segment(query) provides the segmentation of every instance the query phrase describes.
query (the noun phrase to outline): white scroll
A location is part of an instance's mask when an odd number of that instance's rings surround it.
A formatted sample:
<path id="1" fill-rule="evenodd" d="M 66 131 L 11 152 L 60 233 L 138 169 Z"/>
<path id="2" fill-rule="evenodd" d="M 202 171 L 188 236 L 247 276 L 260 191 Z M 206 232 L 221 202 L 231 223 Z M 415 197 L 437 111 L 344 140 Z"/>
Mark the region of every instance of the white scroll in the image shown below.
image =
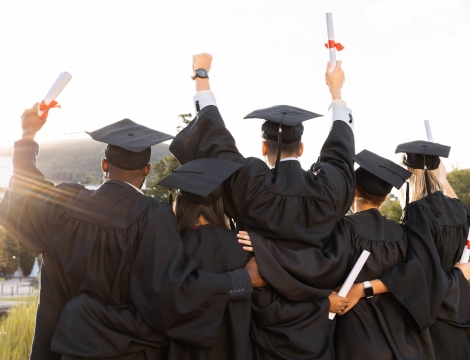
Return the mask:
<path id="1" fill-rule="evenodd" d="M 469 233 L 467 237 L 467 241 L 464 248 L 460 261 L 460 263 L 467 263 L 469 262 L 470 254 L 470 230 Z"/>
<path id="2" fill-rule="evenodd" d="M 50 105 L 52 101 L 56 100 L 56 99 L 60 94 L 65 87 L 72 78 L 71 74 L 67 72 L 64 72 L 60 74 L 43 100 L 45 104 L 46 105 Z M 38 109 L 38 113 L 42 116 L 45 111 L 46 110 L 42 110 Z"/>
<path id="3" fill-rule="evenodd" d="M 363 250 L 361 255 L 355 264 L 345 281 L 338 293 L 338 295 L 342 297 L 346 297 L 358 276 L 369 256 L 370 252 Z M 332 320 L 336 317 L 336 313 L 329 312 L 329 319 Z"/>
<path id="4" fill-rule="evenodd" d="M 326 13 L 327 32 L 328 36 L 328 41 L 332 40 L 334 44 L 334 31 L 333 26 L 332 13 Z M 330 62 L 332 66 L 331 71 L 335 70 L 336 62 L 336 49 L 337 48 L 328 46 L 330 59 Z"/>
<path id="5" fill-rule="evenodd" d="M 427 136 L 427 140 L 430 142 L 434 142 L 432 134 L 429 120 L 424 120 L 425 127 Z"/>

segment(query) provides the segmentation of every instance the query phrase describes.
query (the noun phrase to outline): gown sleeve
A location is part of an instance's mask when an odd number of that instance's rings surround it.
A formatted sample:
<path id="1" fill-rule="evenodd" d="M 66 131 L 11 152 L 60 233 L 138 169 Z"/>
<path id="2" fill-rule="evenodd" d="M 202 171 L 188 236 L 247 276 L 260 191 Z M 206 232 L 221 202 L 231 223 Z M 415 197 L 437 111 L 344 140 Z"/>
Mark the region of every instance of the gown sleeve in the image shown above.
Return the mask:
<path id="1" fill-rule="evenodd" d="M 149 209 L 149 215 L 142 217 L 140 241 L 135 251 L 135 255 L 131 268 L 130 292 L 131 302 L 143 317 L 145 322 L 155 329 L 164 333 L 172 339 L 205 348 L 213 348 L 218 330 L 231 290 L 231 280 L 229 275 L 198 271 L 195 261 L 183 252 L 183 245 L 179 236 L 178 229 L 171 208 L 165 204 L 159 204 Z"/>
<path id="2" fill-rule="evenodd" d="M 3 200 L 0 205 L 0 223 L 16 237 L 21 245 L 35 253 L 42 253 L 48 245 L 48 232 L 54 219 L 55 207 L 63 204 L 69 196 L 85 188 L 77 184 L 69 184 L 56 187 L 44 178 L 43 174 L 36 168 L 36 160 L 39 150 L 38 144 L 31 139 L 23 139 L 15 142 L 13 157 L 13 175 L 10 181 L 8 189 Z"/>

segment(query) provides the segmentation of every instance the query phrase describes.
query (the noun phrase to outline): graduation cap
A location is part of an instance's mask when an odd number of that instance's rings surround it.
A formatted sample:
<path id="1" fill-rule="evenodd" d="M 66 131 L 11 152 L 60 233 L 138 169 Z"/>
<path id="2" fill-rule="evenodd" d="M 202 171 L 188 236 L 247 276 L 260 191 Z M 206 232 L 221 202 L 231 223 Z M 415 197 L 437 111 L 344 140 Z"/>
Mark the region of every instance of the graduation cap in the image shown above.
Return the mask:
<path id="1" fill-rule="evenodd" d="M 405 153 L 403 160 L 404 164 L 411 168 L 418 169 L 424 169 L 425 184 L 427 193 L 428 194 L 427 199 L 430 204 L 431 210 L 436 217 L 442 215 L 433 202 L 430 192 L 430 182 L 428 172 L 428 170 L 434 170 L 438 168 L 440 163 L 440 157 L 448 157 L 450 152 L 450 146 L 447 146 L 426 141 L 419 140 L 401 144 L 397 146 L 395 153 Z M 407 200 L 405 210 L 408 205 L 409 197 L 407 188 Z"/>
<path id="2" fill-rule="evenodd" d="M 267 108 L 256 110 L 245 116 L 244 119 L 255 118 L 266 120 L 262 127 L 263 134 L 264 138 L 279 142 L 278 143 L 277 156 L 275 168 L 278 166 L 281 154 L 281 143 L 288 143 L 298 139 L 302 136 L 304 129 L 302 122 L 308 120 L 318 117 L 323 116 L 306 110 L 291 106 L 285 105 L 278 105 Z"/>
<path id="3" fill-rule="evenodd" d="M 152 129 L 138 124 L 129 119 L 124 119 L 99 129 L 92 132 L 87 132 L 94 140 L 108 144 L 105 150 L 106 158 L 110 164 L 119 169 L 127 171 L 132 171 L 144 168 L 150 162 L 151 149 L 150 147 L 167 140 L 173 139 L 173 136 Z"/>
<path id="4" fill-rule="evenodd" d="M 170 204 L 172 203 L 171 188 L 179 188 L 183 196 L 187 197 L 193 202 L 201 204 L 208 204 L 214 202 L 222 193 L 217 191 L 222 183 L 235 172 L 243 166 L 242 164 L 224 160 L 206 158 L 204 159 L 197 159 L 185 164 L 172 172 L 164 178 L 158 182 L 158 185 L 165 186 L 170 188 Z"/>
<path id="5" fill-rule="evenodd" d="M 361 166 L 355 171 L 356 177 L 356 183 L 362 188 L 369 193 L 376 196 L 383 196 L 389 194 L 392 188 L 400 189 L 404 183 L 411 175 L 411 173 L 402 167 L 389 160 L 375 154 L 365 149 L 351 158 Z"/>

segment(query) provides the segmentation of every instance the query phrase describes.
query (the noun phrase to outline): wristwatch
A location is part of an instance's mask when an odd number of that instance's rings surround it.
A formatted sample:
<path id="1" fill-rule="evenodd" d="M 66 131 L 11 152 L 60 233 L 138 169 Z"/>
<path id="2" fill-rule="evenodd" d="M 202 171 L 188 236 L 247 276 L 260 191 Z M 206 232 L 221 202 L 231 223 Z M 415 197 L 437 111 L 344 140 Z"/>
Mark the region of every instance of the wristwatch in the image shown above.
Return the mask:
<path id="1" fill-rule="evenodd" d="M 374 296 L 374 292 L 373 288 L 370 283 L 369 281 L 364 281 L 364 293 L 366 298 L 372 298 Z"/>
<path id="2" fill-rule="evenodd" d="M 194 81 L 196 77 L 203 78 L 207 78 L 208 80 L 208 74 L 206 70 L 202 68 L 198 68 L 196 71 L 194 76 L 192 76 L 192 78 Z"/>

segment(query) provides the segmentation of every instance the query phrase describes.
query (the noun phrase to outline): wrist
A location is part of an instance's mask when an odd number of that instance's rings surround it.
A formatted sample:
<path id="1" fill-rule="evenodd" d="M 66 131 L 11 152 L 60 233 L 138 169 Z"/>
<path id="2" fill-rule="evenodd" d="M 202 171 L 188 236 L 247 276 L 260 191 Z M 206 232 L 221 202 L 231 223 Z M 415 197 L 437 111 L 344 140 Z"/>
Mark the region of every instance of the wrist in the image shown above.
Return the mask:
<path id="1" fill-rule="evenodd" d="M 22 139 L 29 139 L 34 140 L 35 137 L 37 132 L 35 131 L 30 131 L 24 130 L 22 134 Z"/>
<path id="2" fill-rule="evenodd" d="M 332 100 L 342 100 L 341 95 L 341 91 L 339 90 L 330 90 L 331 96 L 332 96 Z"/>
<path id="3" fill-rule="evenodd" d="M 210 86 L 209 79 L 207 78 L 202 78 L 196 77 L 195 79 L 196 87 L 196 91 L 210 90 Z"/>

